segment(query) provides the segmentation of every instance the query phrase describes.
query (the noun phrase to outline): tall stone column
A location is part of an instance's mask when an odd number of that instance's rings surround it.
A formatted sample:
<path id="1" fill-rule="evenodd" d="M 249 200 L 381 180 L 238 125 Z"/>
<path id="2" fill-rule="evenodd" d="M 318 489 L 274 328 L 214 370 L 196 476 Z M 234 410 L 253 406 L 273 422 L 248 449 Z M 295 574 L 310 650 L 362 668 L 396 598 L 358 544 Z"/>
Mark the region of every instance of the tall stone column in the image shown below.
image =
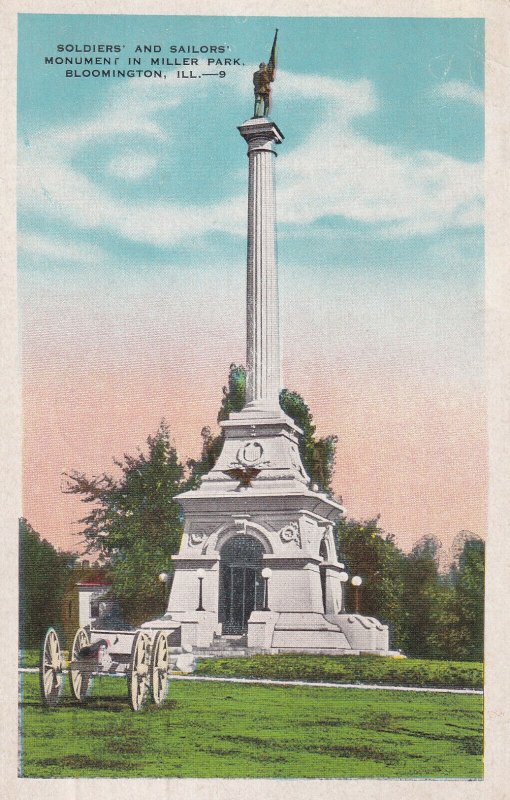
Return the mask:
<path id="1" fill-rule="evenodd" d="M 274 123 L 264 118 L 256 118 L 248 121 L 239 127 L 239 131 L 248 144 L 249 172 L 247 265 L 247 396 L 246 411 L 253 412 L 260 416 L 280 416 L 279 395 L 281 387 L 278 286 L 276 244 L 276 220 L 275 197 L 273 177 L 275 152 L 272 145 L 283 142 L 283 135 Z"/>

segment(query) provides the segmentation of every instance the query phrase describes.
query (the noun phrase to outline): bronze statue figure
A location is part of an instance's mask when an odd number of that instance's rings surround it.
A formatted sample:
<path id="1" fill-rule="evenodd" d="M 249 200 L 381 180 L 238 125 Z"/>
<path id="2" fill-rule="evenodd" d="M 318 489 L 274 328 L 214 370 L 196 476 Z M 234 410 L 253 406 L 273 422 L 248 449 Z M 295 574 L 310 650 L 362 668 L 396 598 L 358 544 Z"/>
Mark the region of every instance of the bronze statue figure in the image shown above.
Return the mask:
<path id="1" fill-rule="evenodd" d="M 266 117 L 270 111 L 271 83 L 275 80 L 277 60 L 277 39 L 278 29 L 276 29 L 275 35 L 268 64 L 260 63 L 259 68 L 253 75 L 254 92 L 255 96 L 254 118 Z"/>

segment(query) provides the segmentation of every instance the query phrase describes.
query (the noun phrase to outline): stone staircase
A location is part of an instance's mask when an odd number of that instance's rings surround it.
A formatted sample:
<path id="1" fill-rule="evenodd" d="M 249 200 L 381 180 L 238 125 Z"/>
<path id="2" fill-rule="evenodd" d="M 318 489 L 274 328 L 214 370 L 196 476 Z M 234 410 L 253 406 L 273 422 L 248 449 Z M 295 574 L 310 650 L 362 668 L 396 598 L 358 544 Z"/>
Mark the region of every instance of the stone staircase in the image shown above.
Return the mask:
<path id="1" fill-rule="evenodd" d="M 220 636 L 215 634 L 212 644 L 207 648 L 193 648 L 193 654 L 199 658 L 239 657 L 244 657 L 250 654 L 247 644 L 247 633 L 238 635 L 224 635 Z"/>

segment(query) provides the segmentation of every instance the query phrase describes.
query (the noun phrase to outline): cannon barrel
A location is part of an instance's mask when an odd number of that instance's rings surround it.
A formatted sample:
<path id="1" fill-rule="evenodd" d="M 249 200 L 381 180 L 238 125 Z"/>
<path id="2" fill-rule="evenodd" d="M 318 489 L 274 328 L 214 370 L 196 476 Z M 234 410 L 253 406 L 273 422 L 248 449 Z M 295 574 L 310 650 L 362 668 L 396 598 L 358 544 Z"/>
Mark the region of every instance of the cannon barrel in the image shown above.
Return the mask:
<path id="1" fill-rule="evenodd" d="M 81 648 L 78 652 L 77 656 L 79 659 L 84 658 L 84 659 L 96 657 L 101 647 L 108 647 L 110 642 L 106 639 L 102 638 L 91 644 Z"/>

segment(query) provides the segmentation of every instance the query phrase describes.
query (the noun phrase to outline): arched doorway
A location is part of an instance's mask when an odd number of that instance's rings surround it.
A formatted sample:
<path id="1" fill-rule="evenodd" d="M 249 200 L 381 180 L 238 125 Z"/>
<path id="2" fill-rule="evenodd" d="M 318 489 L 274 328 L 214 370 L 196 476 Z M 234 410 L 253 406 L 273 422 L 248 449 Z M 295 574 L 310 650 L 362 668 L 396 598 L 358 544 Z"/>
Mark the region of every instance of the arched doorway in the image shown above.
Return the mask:
<path id="1" fill-rule="evenodd" d="M 252 611 L 263 607 L 263 580 L 261 576 L 264 548 L 262 544 L 255 538 L 245 534 L 241 534 L 229 539 L 221 549 L 220 554 L 220 578 L 219 619 L 222 623 L 223 634 L 235 635 L 244 633 L 247 629 L 248 620 Z"/>

